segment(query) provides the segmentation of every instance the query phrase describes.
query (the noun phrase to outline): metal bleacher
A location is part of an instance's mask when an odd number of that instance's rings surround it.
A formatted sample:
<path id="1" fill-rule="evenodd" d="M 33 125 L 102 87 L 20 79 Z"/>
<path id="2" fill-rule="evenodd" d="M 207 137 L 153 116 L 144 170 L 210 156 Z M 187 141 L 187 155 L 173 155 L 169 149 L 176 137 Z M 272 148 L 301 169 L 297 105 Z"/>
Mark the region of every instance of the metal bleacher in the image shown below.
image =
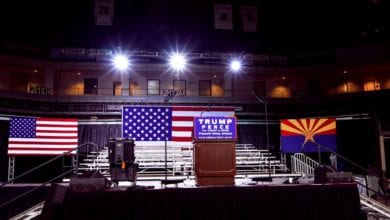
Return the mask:
<path id="1" fill-rule="evenodd" d="M 283 163 L 274 155 L 266 149 L 258 149 L 251 144 L 236 144 L 236 167 L 237 175 L 258 174 L 265 174 L 272 173 L 272 174 L 284 172 L 288 172 L 288 169 L 285 163 Z"/>
<path id="2" fill-rule="evenodd" d="M 151 146 L 135 146 L 134 150 L 135 156 L 135 161 L 138 165 L 137 177 L 155 177 L 167 175 L 170 176 L 194 176 L 193 163 L 193 151 L 192 146 L 178 147 L 180 146 Z M 287 166 L 278 159 L 267 150 L 257 148 L 251 144 L 236 144 L 236 170 L 238 175 L 261 174 L 287 172 L 288 170 Z M 108 177 L 110 175 L 109 171 L 108 148 L 104 148 L 98 152 L 91 152 L 79 163 L 78 168 L 79 172 L 83 172 L 85 170 L 98 170 L 104 175 Z"/>

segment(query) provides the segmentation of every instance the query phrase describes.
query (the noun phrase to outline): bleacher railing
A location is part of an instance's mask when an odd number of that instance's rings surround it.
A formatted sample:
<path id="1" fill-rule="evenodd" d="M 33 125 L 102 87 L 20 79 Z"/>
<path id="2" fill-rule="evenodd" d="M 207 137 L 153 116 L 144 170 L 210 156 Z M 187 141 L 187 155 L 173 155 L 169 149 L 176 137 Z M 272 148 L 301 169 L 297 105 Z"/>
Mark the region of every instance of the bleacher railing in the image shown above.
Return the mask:
<path id="1" fill-rule="evenodd" d="M 319 166 L 319 163 L 302 153 L 296 153 L 292 155 L 291 156 L 291 168 L 293 173 L 298 173 L 303 174 L 309 176 L 313 176 L 315 168 Z"/>

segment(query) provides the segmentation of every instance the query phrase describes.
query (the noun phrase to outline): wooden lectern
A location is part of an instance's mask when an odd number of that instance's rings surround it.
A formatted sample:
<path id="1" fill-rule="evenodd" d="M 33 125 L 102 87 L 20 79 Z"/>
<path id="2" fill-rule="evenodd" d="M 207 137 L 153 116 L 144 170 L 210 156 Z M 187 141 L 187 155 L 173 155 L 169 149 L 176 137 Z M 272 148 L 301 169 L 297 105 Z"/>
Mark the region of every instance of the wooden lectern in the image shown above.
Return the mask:
<path id="1" fill-rule="evenodd" d="M 196 180 L 197 185 L 203 186 L 208 185 L 234 185 L 234 179 L 236 172 L 236 163 L 235 148 L 236 140 L 218 139 L 220 140 L 194 140 L 194 161 Z"/>

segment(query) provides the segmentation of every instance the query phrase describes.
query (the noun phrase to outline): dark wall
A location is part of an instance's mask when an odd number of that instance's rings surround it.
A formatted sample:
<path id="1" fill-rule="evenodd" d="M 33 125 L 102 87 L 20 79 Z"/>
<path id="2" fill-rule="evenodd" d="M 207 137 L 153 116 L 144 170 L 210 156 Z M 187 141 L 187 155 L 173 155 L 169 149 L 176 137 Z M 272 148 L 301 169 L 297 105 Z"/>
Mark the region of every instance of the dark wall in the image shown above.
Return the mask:
<path id="1" fill-rule="evenodd" d="M 9 125 L 9 121 L 7 120 L 0 120 L 0 182 L 4 182 L 7 181 L 8 169 L 8 162 L 7 151 L 8 143 Z"/>
<path id="2" fill-rule="evenodd" d="M 379 167 L 379 149 L 378 140 L 379 138 L 376 130 L 375 125 L 372 120 L 351 120 L 347 121 L 337 121 L 337 134 L 338 150 L 340 154 L 362 166 L 367 169 L 369 164 L 374 166 Z M 355 172 L 359 172 L 360 169 L 350 163 L 346 162 L 344 164 L 346 170 L 355 170 Z"/>

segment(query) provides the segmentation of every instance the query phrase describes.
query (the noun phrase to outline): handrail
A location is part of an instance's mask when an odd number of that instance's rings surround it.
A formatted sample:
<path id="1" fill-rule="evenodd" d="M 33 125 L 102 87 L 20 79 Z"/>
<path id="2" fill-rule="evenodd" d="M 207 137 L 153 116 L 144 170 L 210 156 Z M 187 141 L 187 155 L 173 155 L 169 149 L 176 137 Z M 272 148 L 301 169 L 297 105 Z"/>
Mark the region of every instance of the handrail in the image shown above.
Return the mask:
<path id="1" fill-rule="evenodd" d="M 338 153 L 321 144 L 320 144 L 317 142 L 312 140 L 309 142 L 311 142 L 316 145 L 317 145 L 318 148 L 320 148 L 324 149 L 329 152 L 333 153 L 339 158 L 340 158 L 345 161 L 360 169 L 366 173 L 378 177 L 380 180 L 387 181 L 383 178 L 384 177 L 372 172 L 365 168 L 353 161 Z M 388 183 L 390 182 L 386 182 Z"/>
<path id="2" fill-rule="evenodd" d="M 72 149 L 67 151 L 62 154 L 58 155 L 43 163 L 27 171 L 12 179 L 0 185 L 0 189 L 9 184 L 32 172 L 54 161 L 60 158 L 62 158 L 66 155 L 68 155 L 72 152 L 76 150 L 77 150 L 76 156 L 78 156 L 79 155 L 78 150 L 81 147 L 87 145 L 93 145 L 98 151 L 98 147 L 95 143 L 91 142 L 86 142 L 88 143 L 84 143 L 78 146 L 77 149 Z"/>
<path id="3" fill-rule="evenodd" d="M 290 157 L 292 158 L 291 162 L 291 165 L 294 173 L 295 172 L 301 172 L 307 175 L 313 175 L 315 167 L 314 166 L 318 167 L 319 163 L 302 153 L 296 153 Z M 303 170 L 302 168 L 303 166 Z"/>
<path id="4" fill-rule="evenodd" d="M 77 149 L 72 149 L 54 157 L 47 161 L 31 169 L 12 179 L 0 185 L 0 190 L 6 186 L 8 184 L 34 171 L 35 171 L 44 166 L 67 155 L 76 150 L 76 157 L 80 156 L 79 152 L 79 148 L 86 145 L 93 145 L 96 149 L 98 152 L 98 147 L 95 143 L 91 142 L 87 142 L 82 144 L 77 147 Z M 38 186 L 31 189 L 1 204 L 0 205 L 0 209 L 2 209 L 6 206 L 10 204 L 39 189 L 55 180 L 68 174 L 74 172 L 78 170 L 78 165 L 76 165 L 76 166 L 64 172 L 63 172 L 59 175 L 43 183 Z"/>
<path id="5" fill-rule="evenodd" d="M 386 206 L 388 203 L 388 199 L 389 199 L 386 191 L 387 187 L 386 186 L 389 182 L 385 176 L 382 176 L 379 174 L 372 172 L 353 161 L 338 153 L 333 151 L 327 147 L 320 144 L 312 140 L 310 141 L 315 144 L 319 149 L 320 151 L 320 148 L 327 150 L 326 151 L 334 153 L 336 156 L 336 157 L 340 158 L 345 161 L 360 169 L 366 173 L 366 175 L 371 175 L 377 177 L 379 182 L 377 183 L 381 183 L 384 184 L 383 189 L 382 187 L 383 192 L 383 196 L 385 201 Z M 381 195 L 381 191 L 380 190 L 381 186 L 379 184 L 379 186 L 378 190 L 377 190 L 370 188 L 366 185 L 365 186 L 366 190 L 371 192 L 375 192 L 376 194 Z M 357 183 L 358 185 L 362 185 L 361 183 Z M 295 159 L 297 158 L 295 157 L 294 157 Z"/>
<path id="6" fill-rule="evenodd" d="M 327 147 L 318 143 L 318 142 L 311 140 L 310 142 L 314 143 L 316 145 L 320 148 L 324 149 L 329 152 L 333 153 L 338 157 L 351 164 L 359 168 L 367 173 L 372 173 L 369 170 L 356 163 L 340 154 L 334 151 L 333 151 Z"/>
<path id="7" fill-rule="evenodd" d="M 35 167 L 27 171 L 12 179 L 0 185 L 0 189 L 2 188 L 6 185 L 13 182 L 14 181 L 34 171 L 54 161 L 58 159 L 63 157 L 65 154 L 69 154 L 71 152 L 75 150 L 76 149 L 73 149 L 67 152 L 63 152 L 65 153 L 58 155 L 55 157 Z"/>
<path id="8" fill-rule="evenodd" d="M 17 196 L 10 200 L 9 200 L 2 204 L 0 204 L 0 208 L 2 208 L 7 205 L 35 191 L 46 185 L 51 182 L 58 178 L 63 176 L 69 173 L 74 171 L 75 168 L 73 168 L 49 180 L 44 183 L 21 194 Z"/>
<path id="9" fill-rule="evenodd" d="M 372 172 L 353 161 L 336 152 L 333 151 L 327 147 L 322 145 L 317 142 L 313 141 L 310 141 L 319 147 L 320 148 L 324 149 L 329 152 L 333 152 L 336 156 L 349 163 L 360 169 L 366 173 L 379 178 L 379 179 L 384 185 L 384 189 L 382 190 L 386 191 L 386 185 L 390 183 L 385 176 Z M 385 196 L 386 202 L 387 204 L 387 196 Z M 384 192 L 385 194 L 387 193 L 385 192 Z"/>

